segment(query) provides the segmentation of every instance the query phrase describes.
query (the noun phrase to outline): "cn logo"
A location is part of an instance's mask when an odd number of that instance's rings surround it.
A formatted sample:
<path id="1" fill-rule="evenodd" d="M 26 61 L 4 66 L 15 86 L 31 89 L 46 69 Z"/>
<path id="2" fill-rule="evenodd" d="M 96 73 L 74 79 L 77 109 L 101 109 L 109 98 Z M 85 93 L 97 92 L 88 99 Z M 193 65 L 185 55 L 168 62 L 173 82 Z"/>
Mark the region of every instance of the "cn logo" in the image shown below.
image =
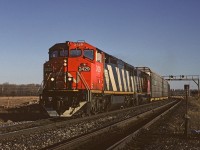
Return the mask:
<path id="1" fill-rule="evenodd" d="M 100 73 L 101 71 L 101 67 L 100 66 L 96 66 L 96 72 Z"/>

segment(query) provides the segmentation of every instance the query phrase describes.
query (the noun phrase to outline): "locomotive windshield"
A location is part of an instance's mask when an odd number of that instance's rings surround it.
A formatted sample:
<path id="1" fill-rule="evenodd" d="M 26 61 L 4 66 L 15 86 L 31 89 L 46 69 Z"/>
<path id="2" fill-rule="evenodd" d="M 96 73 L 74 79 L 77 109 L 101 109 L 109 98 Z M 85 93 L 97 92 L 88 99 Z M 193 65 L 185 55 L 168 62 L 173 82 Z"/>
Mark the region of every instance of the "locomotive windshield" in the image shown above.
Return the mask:
<path id="1" fill-rule="evenodd" d="M 80 49 L 72 49 L 70 50 L 54 50 L 49 52 L 50 59 L 58 57 L 78 57 L 82 55 L 82 50 Z M 91 60 L 94 60 L 94 50 L 88 49 L 84 49 L 83 52 L 83 57 L 87 58 Z"/>
<path id="2" fill-rule="evenodd" d="M 81 56 L 81 50 L 79 49 L 74 49 L 70 50 L 69 56 L 72 57 L 76 57 Z"/>
<path id="3" fill-rule="evenodd" d="M 68 57 L 68 50 L 64 50 L 60 51 L 60 56 L 63 57 Z"/>
<path id="4" fill-rule="evenodd" d="M 89 49 L 85 49 L 83 52 L 83 56 L 91 60 L 95 59 L 94 58 L 94 51 Z"/>
<path id="5" fill-rule="evenodd" d="M 68 57 L 68 50 L 55 50 L 51 52 L 50 53 L 50 60 L 51 58 L 62 57 Z"/>

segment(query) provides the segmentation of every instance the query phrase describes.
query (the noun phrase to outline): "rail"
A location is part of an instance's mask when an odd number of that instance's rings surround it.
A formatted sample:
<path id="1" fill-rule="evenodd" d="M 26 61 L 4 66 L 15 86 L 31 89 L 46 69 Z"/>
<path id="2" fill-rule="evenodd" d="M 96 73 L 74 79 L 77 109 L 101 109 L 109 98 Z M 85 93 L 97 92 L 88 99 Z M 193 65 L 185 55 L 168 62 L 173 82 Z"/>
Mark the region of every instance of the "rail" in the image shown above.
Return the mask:
<path id="1" fill-rule="evenodd" d="M 107 137 L 109 133 L 109 132 L 113 132 L 112 130 L 118 129 L 119 131 L 124 129 L 127 125 L 138 124 L 135 122 L 141 121 L 143 117 L 145 119 L 149 117 L 151 117 L 150 118 L 156 114 L 157 117 L 160 113 L 160 111 L 166 111 L 160 115 L 160 116 L 168 112 L 169 110 L 168 108 L 172 109 L 172 105 L 173 107 L 175 104 L 175 102 L 172 102 L 158 108 L 153 109 L 141 114 L 124 120 L 113 124 L 96 131 L 79 137 L 65 143 L 65 142 L 63 143 L 48 147 L 48 149 L 60 150 L 61 149 L 79 149 L 80 147 L 84 149 L 84 148 L 88 148 L 83 145 L 86 144 L 86 146 L 88 142 L 93 141 L 93 143 L 96 136 L 97 138 L 102 136 L 102 138 L 103 138 L 102 134 L 106 134 Z M 121 145 L 121 141 L 115 145 L 108 148 L 110 150 L 114 148 L 119 145 L 120 142 Z M 99 140 L 95 140 L 97 141 L 101 141 L 100 138 Z M 158 118 L 155 118 L 155 120 L 158 120 Z M 105 146 L 104 148 L 101 149 L 105 149 Z M 179 104 L 178 102 L 177 106 Z M 167 108 L 167 111 L 164 110 L 166 110 Z M 116 130 L 115 132 L 117 132 Z"/>
<path id="2" fill-rule="evenodd" d="M 68 120 L 63 120 L 59 121 L 55 120 L 48 122 L 40 123 L 37 125 L 34 123 L 24 127 L 22 127 L 12 130 L 12 132 L 3 132 L 3 134 L 0 134 L 0 139 L 2 143 L 1 147 L 5 148 L 13 145 L 13 139 L 17 144 L 18 148 L 21 148 L 21 146 L 25 146 L 24 149 L 39 149 L 43 148 L 46 149 L 50 149 L 50 148 L 54 149 L 56 144 L 59 145 L 67 142 L 68 144 L 76 139 L 84 136 L 89 135 L 90 139 L 91 134 L 99 131 L 99 135 L 101 130 L 104 130 L 107 138 L 111 138 L 110 137 L 109 131 L 115 131 L 116 128 L 124 127 L 128 122 L 126 119 L 131 119 L 131 117 L 136 116 L 136 122 L 138 122 L 138 118 L 141 119 L 139 116 L 145 112 L 150 111 L 154 114 L 155 110 L 151 110 L 160 107 L 172 101 L 160 101 L 156 102 L 138 106 L 130 108 L 108 112 L 88 117 Z M 97 138 L 102 136 L 94 135 L 92 138 Z M 75 146 L 84 143 L 84 139 L 83 142 L 78 142 Z M 134 119 L 130 120 L 130 121 L 134 121 Z M 85 140 L 87 141 L 89 138 Z M 105 139 L 101 139 L 100 141 Z M 108 147 L 104 148 L 105 149 Z"/>
<path id="3" fill-rule="evenodd" d="M 170 111 L 176 107 L 182 102 L 180 100 L 179 103 L 177 103 L 173 106 L 168 109 L 156 117 L 146 124 L 142 126 L 142 127 L 138 129 L 134 132 L 127 136 L 121 140 L 115 143 L 111 146 L 108 148 L 106 149 L 109 150 L 116 150 L 123 149 L 123 147 L 125 147 L 127 143 L 128 143 L 140 133 L 138 132 L 140 132 L 144 129 L 148 129 L 151 125 L 157 121 L 162 117 L 168 113 Z"/>

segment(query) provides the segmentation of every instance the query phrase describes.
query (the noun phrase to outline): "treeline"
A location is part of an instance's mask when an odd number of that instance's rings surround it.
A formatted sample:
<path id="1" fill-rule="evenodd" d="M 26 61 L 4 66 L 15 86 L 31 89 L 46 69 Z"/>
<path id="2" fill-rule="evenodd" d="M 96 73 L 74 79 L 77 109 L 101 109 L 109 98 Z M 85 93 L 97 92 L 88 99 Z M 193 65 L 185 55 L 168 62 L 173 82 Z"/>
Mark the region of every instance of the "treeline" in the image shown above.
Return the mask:
<path id="1" fill-rule="evenodd" d="M 4 84 L 0 84 L 0 96 L 37 96 L 41 93 L 42 89 L 41 90 L 41 85 L 37 84 L 23 84 L 19 85 L 15 84 L 3 83 Z"/>
<path id="2" fill-rule="evenodd" d="M 171 89 L 171 96 L 185 96 L 185 90 L 181 89 Z M 192 89 L 191 89 L 189 94 L 191 95 L 189 96 L 197 96 L 198 94 L 198 90 Z"/>

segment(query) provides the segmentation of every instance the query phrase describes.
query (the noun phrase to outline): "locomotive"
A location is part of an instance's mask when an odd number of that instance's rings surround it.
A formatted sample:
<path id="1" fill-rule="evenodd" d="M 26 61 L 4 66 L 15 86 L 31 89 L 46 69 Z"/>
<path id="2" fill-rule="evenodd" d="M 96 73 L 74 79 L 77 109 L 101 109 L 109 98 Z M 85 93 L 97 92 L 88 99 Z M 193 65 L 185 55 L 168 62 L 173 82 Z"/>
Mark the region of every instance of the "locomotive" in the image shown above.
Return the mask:
<path id="1" fill-rule="evenodd" d="M 52 46 L 49 50 L 49 60 L 43 64 L 43 90 L 40 99 L 40 103 L 46 110 L 49 116 L 63 116 L 70 117 L 74 115 L 87 115 L 94 114 L 111 110 L 134 106 L 156 100 L 161 100 L 168 99 L 169 95 L 169 85 L 167 81 L 147 67 L 135 67 L 89 44 L 84 41 L 80 41 L 74 42 L 68 41 L 64 43 L 58 43 Z"/>

